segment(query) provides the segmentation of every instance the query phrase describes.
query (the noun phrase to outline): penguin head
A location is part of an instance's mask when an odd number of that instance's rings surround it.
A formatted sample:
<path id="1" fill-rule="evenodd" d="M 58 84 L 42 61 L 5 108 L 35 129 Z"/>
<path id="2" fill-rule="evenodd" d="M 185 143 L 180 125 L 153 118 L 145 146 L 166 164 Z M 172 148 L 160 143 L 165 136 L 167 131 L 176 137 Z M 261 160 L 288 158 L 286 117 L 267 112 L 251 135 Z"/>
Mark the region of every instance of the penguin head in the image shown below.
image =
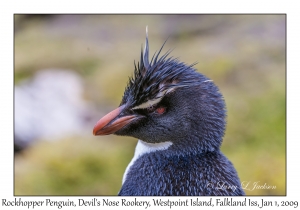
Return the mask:
<path id="1" fill-rule="evenodd" d="M 134 74 L 130 79 L 124 93 L 120 106 L 100 119 L 95 126 L 93 131 L 94 135 L 105 135 L 112 134 L 130 136 L 137 138 L 147 143 L 152 143 L 171 142 L 175 148 L 187 148 L 189 150 L 213 151 L 220 147 L 224 133 L 226 124 L 226 111 L 223 97 L 218 88 L 213 82 L 205 76 L 195 71 L 194 64 L 188 65 L 173 57 L 169 57 L 170 51 L 159 57 L 164 44 L 156 55 L 149 61 L 149 52 L 148 35 L 146 35 L 146 40 L 144 50 L 142 50 L 140 61 L 135 67 Z"/>

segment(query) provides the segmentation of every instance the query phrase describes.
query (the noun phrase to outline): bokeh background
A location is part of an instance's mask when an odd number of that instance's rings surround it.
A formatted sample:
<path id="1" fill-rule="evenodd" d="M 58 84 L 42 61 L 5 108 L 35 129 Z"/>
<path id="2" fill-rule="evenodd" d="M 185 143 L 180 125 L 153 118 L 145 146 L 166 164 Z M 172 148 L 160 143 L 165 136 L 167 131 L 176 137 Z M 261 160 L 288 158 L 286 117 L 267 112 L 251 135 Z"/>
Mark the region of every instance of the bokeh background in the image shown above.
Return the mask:
<path id="1" fill-rule="evenodd" d="M 145 36 L 145 26 L 149 28 L 150 56 L 159 48 L 169 36 L 163 52 L 174 48 L 172 55 L 189 64 L 198 62 L 195 68 L 213 80 L 219 87 L 224 96 L 228 108 L 227 128 L 221 150 L 234 164 L 242 182 L 247 186 L 246 195 L 286 195 L 286 97 L 285 93 L 286 71 L 286 15 L 280 15 L 14 15 L 15 55 L 14 85 L 15 151 L 14 189 L 15 195 L 116 195 L 120 189 L 122 177 L 126 167 L 132 158 L 137 140 L 129 137 L 108 136 L 96 137 L 92 135 L 93 126 L 104 114 L 118 106 L 129 77 L 133 72 L 133 60 L 138 61 Z M 260 189 L 254 188 L 255 182 L 264 187 Z"/>

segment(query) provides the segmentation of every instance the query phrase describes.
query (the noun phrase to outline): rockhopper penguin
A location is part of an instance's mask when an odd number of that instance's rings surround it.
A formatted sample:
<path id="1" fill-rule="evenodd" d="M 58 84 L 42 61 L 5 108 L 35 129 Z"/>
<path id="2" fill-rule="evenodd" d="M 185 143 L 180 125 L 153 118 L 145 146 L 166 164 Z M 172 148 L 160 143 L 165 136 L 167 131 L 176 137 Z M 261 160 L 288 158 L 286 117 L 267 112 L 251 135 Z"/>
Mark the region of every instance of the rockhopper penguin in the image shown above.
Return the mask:
<path id="1" fill-rule="evenodd" d="M 135 67 L 134 76 L 130 79 L 119 107 L 101 118 L 96 124 L 93 130 L 93 135 L 106 135 L 111 134 L 131 136 L 139 139 L 135 151 L 134 157 L 127 167 L 123 179 L 123 185 L 118 195 L 146 196 L 167 195 L 179 196 L 218 195 L 226 196 L 237 195 L 244 195 L 238 175 L 232 163 L 221 153 L 220 148 L 226 125 L 226 110 L 224 100 L 217 86 L 205 76 L 195 71 L 192 65 L 188 65 L 172 57 L 168 57 L 170 51 L 159 57 L 164 44 L 156 55 L 154 54 L 149 63 L 149 55 L 148 33 L 146 31 L 146 40 L 144 49 L 141 54 L 140 62 Z"/>

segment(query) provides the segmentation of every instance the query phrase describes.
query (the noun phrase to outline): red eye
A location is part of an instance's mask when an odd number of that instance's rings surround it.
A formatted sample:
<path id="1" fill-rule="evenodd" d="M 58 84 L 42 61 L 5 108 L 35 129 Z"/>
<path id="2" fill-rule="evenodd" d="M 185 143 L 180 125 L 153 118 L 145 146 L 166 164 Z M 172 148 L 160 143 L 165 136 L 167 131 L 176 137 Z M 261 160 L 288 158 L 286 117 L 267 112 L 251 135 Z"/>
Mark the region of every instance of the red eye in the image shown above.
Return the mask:
<path id="1" fill-rule="evenodd" d="M 165 108 L 163 107 L 159 107 L 156 109 L 156 113 L 161 114 L 163 114 L 165 112 Z"/>

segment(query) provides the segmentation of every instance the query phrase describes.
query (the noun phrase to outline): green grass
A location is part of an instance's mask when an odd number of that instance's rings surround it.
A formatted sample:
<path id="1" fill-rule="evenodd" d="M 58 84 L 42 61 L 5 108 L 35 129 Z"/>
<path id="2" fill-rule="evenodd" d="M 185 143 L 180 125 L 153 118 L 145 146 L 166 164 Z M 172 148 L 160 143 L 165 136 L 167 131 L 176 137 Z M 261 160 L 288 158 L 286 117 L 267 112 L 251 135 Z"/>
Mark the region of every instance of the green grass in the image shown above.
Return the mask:
<path id="1" fill-rule="evenodd" d="M 15 163 L 16 170 L 15 173 L 15 195 L 116 195 L 121 187 L 122 176 L 128 163 L 132 157 L 133 153 L 133 147 L 135 141 L 127 139 L 124 143 L 112 138 L 100 139 L 95 137 L 93 140 L 70 137 L 70 139 L 66 139 L 59 141 L 50 142 L 44 141 L 35 145 L 20 156 L 16 156 Z"/>

